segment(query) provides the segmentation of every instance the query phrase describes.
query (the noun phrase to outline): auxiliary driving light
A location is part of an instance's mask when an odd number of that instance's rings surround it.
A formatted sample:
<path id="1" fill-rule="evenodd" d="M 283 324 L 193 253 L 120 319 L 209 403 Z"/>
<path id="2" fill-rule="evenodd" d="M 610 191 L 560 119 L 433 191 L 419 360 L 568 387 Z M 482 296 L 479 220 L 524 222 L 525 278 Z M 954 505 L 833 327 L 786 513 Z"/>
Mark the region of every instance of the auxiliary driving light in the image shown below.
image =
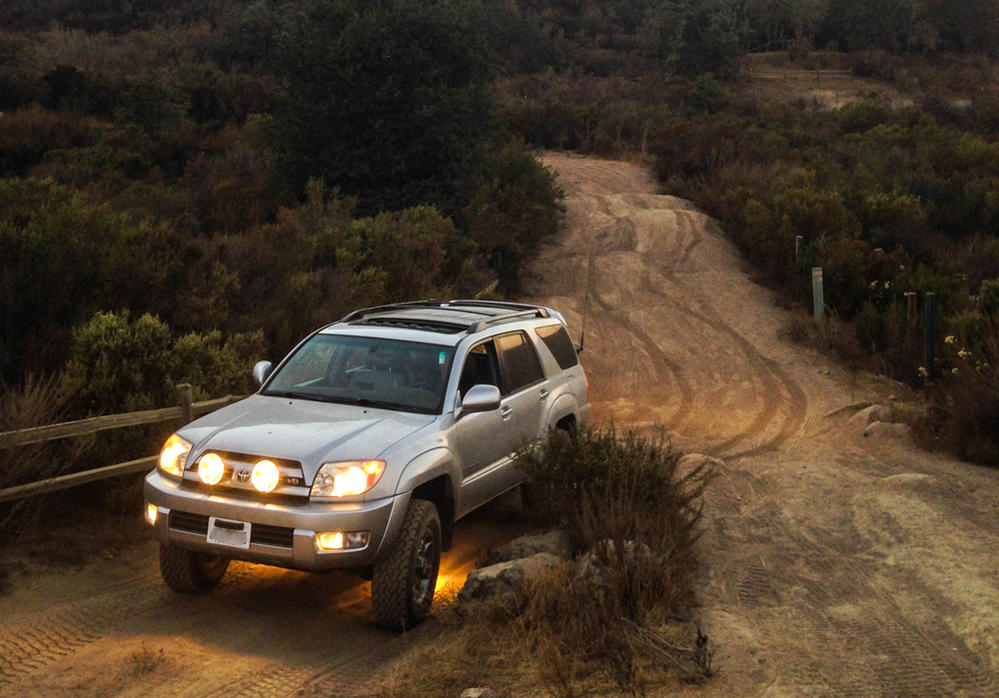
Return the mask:
<path id="1" fill-rule="evenodd" d="M 218 483 L 223 477 L 225 470 L 225 465 L 222 459 L 219 455 L 210 452 L 203 455 L 198 462 L 198 474 L 203 483 L 210 486 Z"/>
<path id="2" fill-rule="evenodd" d="M 317 533 L 315 538 L 316 542 L 316 547 L 319 551 L 324 552 L 359 549 L 367 546 L 369 539 L 369 531 L 361 531 L 344 533 L 338 531 L 336 532 L 325 532 Z"/>
<path id="3" fill-rule="evenodd" d="M 263 493 L 269 493 L 275 489 L 280 479 L 280 473 L 278 467 L 272 462 L 268 460 L 261 460 L 254 466 L 251 476 L 251 481 L 254 487 L 259 491 Z"/>
<path id="4" fill-rule="evenodd" d="M 158 507 L 154 504 L 147 504 L 146 511 L 146 518 L 149 523 L 154 525 L 157 519 L 158 513 Z"/>

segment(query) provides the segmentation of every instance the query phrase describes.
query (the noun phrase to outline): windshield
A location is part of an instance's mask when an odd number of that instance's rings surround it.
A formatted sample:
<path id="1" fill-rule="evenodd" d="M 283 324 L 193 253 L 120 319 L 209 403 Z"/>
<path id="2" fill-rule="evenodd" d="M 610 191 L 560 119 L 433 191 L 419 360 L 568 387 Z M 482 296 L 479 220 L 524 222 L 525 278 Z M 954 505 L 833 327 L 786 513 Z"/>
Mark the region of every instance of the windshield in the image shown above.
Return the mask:
<path id="1" fill-rule="evenodd" d="M 439 413 L 453 352 L 452 347 L 377 338 L 317 334 L 304 344 L 272 377 L 262 394 L 424 413 Z"/>

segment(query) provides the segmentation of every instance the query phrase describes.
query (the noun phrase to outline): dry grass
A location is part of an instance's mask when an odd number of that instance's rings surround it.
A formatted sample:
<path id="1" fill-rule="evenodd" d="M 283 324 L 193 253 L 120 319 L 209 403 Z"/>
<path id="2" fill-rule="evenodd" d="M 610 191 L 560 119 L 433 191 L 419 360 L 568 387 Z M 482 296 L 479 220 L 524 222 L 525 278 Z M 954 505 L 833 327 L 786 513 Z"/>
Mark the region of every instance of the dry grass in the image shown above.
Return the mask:
<path id="1" fill-rule="evenodd" d="M 680 454 L 661 439 L 647 440 L 630 433 L 620 436 L 612 429 L 583 431 L 573 438 L 556 431 L 542 449 L 521 456 L 535 499 L 532 510 L 541 513 L 542 523 L 565 526 L 571 533 L 579 558 L 558 568 L 525 590 L 517 605 L 450 603 L 436 613 L 427 631 L 434 636 L 393 671 L 380 687 L 381 696 L 454 695 L 471 686 L 487 686 L 506 695 L 644 694 L 648 690 L 704 680 L 711 675 L 710 651 L 693 618 L 697 561 L 694 550 L 701 495 L 710 475 L 703 468 L 681 477 L 676 469 Z"/>
<path id="2" fill-rule="evenodd" d="M 9 389 L 0 383 L 0 432 L 56 423 L 62 420 L 66 412 L 67 398 L 58 377 L 44 378 L 28 375 L 20 387 Z M 0 450 L 0 489 L 39 480 L 59 474 L 66 462 L 71 461 L 75 446 L 59 442 L 53 446 L 45 444 L 33 444 Z M 36 500 L 28 499 L 0 505 L 0 544 L 31 522 L 31 515 L 37 509 Z"/>

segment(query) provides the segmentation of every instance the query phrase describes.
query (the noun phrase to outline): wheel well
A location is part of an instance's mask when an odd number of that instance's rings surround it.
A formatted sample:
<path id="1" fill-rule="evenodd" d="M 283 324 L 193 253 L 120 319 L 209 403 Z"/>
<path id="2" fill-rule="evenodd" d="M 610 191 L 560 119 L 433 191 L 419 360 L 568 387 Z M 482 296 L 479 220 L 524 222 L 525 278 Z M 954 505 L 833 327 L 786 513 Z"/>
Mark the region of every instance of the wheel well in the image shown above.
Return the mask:
<path id="1" fill-rule="evenodd" d="M 554 428 L 571 433 L 576 431 L 577 425 L 575 415 L 569 414 L 557 421 Z"/>
<path id="2" fill-rule="evenodd" d="M 450 549 L 453 540 L 454 518 L 454 499 L 450 479 L 443 475 L 420 485 L 414 489 L 412 497 L 430 501 L 436 506 L 441 523 L 442 533 L 442 548 L 445 552 Z"/>

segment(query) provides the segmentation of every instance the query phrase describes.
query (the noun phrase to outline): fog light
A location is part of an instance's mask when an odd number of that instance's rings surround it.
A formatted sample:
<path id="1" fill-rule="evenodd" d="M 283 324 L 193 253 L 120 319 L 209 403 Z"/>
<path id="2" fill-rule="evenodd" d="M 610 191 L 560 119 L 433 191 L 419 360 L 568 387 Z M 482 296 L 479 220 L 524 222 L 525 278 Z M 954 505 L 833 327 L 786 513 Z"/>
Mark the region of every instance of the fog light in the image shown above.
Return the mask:
<path id="1" fill-rule="evenodd" d="M 156 505 L 152 504 L 148 504 L 146 508 L 146 517 L 147 521 L 151 524 L 155 524 L 158 514 L 158 509 Z"/>
<path id="2" fill-rule="evenodd" d="M 268 460 L 261 460 L 254 467 L 251 476 L 251 481 L 254 487 L 259 491 L 263 493 L 269 493 L 275 489 L 280 479 L 280 473 L 278 467 L 272 462 Z"/>
<path id="3" fill-rule="evenodd" d="M 367 546 L 370 537 L 368 531 L 350 532 L 345 533 L 339 532 L 322 532 L 316 534 L 316 546 L 319 551 L 324 552 L 361 549 Z"/>
<path id="4" fill-rule="evenodd" d="M 342 532 L 328 532 L 326 533 L 320 533 L 316 534 L 316 544 L 319 550 L 327 551 L 338 550 L 342 550 L 344 546 L 344 536 Z"/>
<path id="5" fill-rule="evenodd" d="M 221 457 L 214 453 L 206 453 L 198 460 L 198 474 L 203 483 L 210 486 L 218 483 L 222 478 L 225 471 L 225 465 Z"/>

